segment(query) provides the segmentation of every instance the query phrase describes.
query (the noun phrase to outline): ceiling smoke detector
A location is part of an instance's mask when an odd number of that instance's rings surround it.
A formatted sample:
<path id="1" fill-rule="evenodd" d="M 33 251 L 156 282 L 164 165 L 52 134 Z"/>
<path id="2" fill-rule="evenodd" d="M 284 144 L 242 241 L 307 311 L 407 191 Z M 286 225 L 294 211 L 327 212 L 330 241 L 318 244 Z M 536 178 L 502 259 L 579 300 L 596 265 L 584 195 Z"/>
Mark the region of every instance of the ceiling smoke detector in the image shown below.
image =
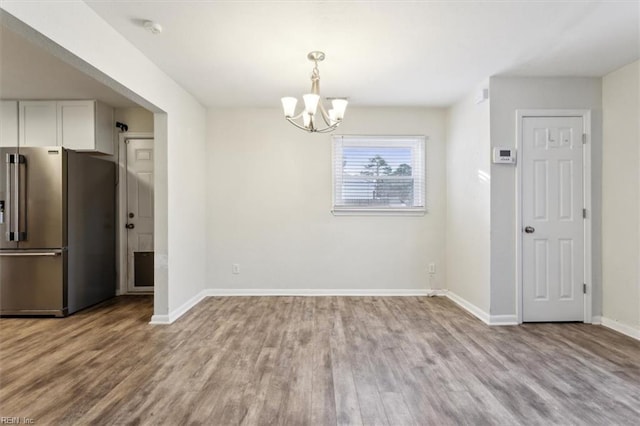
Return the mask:
<path id="1" fill-rule="evenodd" d="M 156 35 L 160 34 L 162 31 L 162 27 L 159 23 L 152 21 L 148 20 L 144 22 L 144 28 L 153 34 Z"/>

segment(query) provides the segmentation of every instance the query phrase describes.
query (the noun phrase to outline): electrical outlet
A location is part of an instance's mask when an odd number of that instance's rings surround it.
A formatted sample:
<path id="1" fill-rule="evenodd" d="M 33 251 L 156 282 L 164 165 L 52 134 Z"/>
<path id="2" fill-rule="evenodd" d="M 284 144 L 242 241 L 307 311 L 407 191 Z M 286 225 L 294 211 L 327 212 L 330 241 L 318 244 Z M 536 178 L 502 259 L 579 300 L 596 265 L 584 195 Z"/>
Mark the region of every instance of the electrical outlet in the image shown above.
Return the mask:
<path id="1" fill-rule="evenodd" d="M 435 274 L 436 272 L 436 267 L 435 263 L 430 263 L 428 266 L 428 272 L 431 274 Z"/>
<path id="2" fill-rule="evenodd" d="M 232 273 L 235 274 L 239 274 L 240 272 L 240 265 L 238 264 L 232 264 Z"/>

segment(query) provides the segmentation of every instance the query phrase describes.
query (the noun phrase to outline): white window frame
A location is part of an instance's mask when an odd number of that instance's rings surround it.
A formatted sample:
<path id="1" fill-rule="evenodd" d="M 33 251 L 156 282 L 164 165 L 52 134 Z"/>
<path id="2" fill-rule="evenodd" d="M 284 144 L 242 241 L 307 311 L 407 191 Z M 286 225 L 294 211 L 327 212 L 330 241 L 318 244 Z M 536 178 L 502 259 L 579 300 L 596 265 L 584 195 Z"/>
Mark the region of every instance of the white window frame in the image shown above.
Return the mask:
<path id="1" fill-rule="evenodd" d="M 333 135 L 332 140 L 332 214 L 337 215 L 398 215 L 421 216 L 426 213 L 426 161 L 425 154 L 427 137 L 420 135 L 398 136 L 341 135 Z M 351 147 L 388 147 L 411 148 L 412 152 L 412 175 L 419 185 L 414 185 L 414 204 L 419 204 L 413 207 L 349 206 L 336 205 L 336 200 L 341 199 L 343 169 L 342 152 L 344 146 Z"/>

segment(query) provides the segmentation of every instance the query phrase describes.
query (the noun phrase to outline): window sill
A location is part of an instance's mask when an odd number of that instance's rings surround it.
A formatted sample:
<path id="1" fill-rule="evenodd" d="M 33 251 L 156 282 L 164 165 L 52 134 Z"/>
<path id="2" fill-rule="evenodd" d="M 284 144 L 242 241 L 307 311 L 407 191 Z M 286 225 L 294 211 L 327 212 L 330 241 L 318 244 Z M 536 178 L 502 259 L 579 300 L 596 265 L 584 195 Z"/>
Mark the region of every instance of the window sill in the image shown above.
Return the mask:
<path id="1" fill-rule="evenodd" d="M 427 213 L 425 208 L 404 208 L 400 209 L 386 208 L 334 208 L 331 213 L 335 216 L 423 216 Z"/>

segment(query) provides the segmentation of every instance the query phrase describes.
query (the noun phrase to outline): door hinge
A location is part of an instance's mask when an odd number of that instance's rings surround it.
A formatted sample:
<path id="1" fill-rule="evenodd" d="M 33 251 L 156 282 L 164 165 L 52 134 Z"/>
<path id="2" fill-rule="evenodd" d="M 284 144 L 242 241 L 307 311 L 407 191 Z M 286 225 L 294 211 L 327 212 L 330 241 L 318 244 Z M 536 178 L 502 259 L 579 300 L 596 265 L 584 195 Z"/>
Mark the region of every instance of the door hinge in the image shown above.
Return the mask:
<path id="1" fill-rule="evenodd" d="M 582 216 L 585 220 L 587 217 L 587 210 L 588 209 L 584 208 L 582 210 Z"/>
<path id="2" fill-rule="evenodd" d="M 582 143 L 585 144 L 587 143 L 587 135 L 588 134 L 584 133 L 582 135 Z"/>
<path id="3" fill-rule="evenodd" d="M 583 293 L 586 294 L 587 292 L 587 284 L 585 283 L 583 283 Z"/>

